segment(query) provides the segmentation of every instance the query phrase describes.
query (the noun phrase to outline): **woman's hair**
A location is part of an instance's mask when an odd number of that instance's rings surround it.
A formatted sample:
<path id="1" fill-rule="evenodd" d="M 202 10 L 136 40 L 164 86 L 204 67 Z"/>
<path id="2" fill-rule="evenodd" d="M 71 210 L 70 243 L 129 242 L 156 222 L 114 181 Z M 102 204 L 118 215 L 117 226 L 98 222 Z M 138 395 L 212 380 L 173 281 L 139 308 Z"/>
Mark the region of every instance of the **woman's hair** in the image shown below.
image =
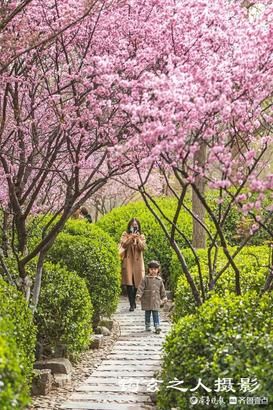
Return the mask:
<path id="1" fill-rule="evenodd" d="M 148 270 L 151 268 L 156 268 L 160 270 L 161 267 L 159 262 L 155 260 L 153 260 L 149 262 L 147 266 L 148 266 Z"/>
<path id="2" fill-rule="evenodd" d="M 140 235 L 141 233 L 141 226 L 139 220 L 135 218 L 132 218 L 129 222 L 127 228 L 127 233 L 131 233 L 130 228 L 133 222 L 136 221 L 138 225 L 139 230 L 138 228 Z"/>
<path id="3" fill-rule="evenodd" d="M 81 214 L 85 216 L 88 215 L 89 212 L 88 211 L 86 207 L 81 207 L 80 212 L 81 210 Z"/>

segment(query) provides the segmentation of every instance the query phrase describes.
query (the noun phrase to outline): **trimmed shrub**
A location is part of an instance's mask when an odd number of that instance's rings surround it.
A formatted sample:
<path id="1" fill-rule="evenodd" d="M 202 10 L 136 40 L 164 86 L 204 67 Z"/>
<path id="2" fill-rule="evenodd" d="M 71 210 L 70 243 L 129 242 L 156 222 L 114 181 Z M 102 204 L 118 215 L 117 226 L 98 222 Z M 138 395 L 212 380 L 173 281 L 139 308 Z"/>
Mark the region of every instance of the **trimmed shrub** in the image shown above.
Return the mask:
<path id="1" fill-rule="evenodd" d="M 264 284 L 268 273 L 268 267 L 266 267 L 268 256 L 268 247 L 245 247 L 235 259 L 235 262 L 240 272 L 242 293 L 252 290 L 259 292 Z M 177 286 L 175 292 L 175 306 L 174 319 L 177 320 L 184 315 L 194 313 L 196 309 L 195 302 L 189 285 L 184 275 L 181 271 L 180 265 L 175 256 L 172 261 L 172 272 L 171 276 L 173 281 L 177 280 Z M 217 281 L 214 290 L 220 296 L 224 294 L 226 290 L 231 292 L 235 292 L 235 273 L 230 265 L 228 268 Z M 198 250 L 198 256 L 200 261 L 206 293 L 208 294 L 209 270 L 207 260 L 207 250 Z M 200 291 L 200 284 L 198 270 L 192 253 L 188 248 L 184 253 L 191 274 L 195 280 Z M 217 271 L 224 267 L 227 261 L 222 249 L 219 249 L 216 270 Z"/>
<path id="2" fill-rule="evenodd" d="M 49 253 L 49 257 L 52 262 L 58 262 L 63 266 L 74 271 L 81 277 L 86 279 L 92 302 L 94 309 L 94 323 L 98 321 L 100 315 L 110 315 L 115 312 L 118 303 L 120 291 L 120 261 L 117 250 L 117 246 L 108 234 L 98 227 L 84 221 L 70 220 L 66 225 L 65 232 L 60 233 Z"/>
<path id="3" fill-rule="evenodd" d="M 5 260 L 5 264 L 11 277 L 13 281 L 17 283 L 19 280 L 20 282 L 20 277 L 18 271 L 18 263 L 14 255 L 10 254 Z M 28 277 L 32 279 L 35 277 L 36 268 L 36 264 L 38 259 L 36 256 L 35 258 L 28 262 L 28 263 L 25 267 L 25 271 Z M 7 283 L 9 279 L 6 274 L 6 273 L 2 267 L 1 265 L 0 267 L 0 277 L 4 279 Z"/>
<path id="4" fill-rule="evenodd" d="M 171 261 L 172 253 L 170 245 L 162 229 L 156 220 L 147 208 L 144 202 L 135 202 L 112 210 L 112 211 L 100 219 L 97 223 L 97 225 L 107 232 L 114 239 L 116 243 L 119 243 L 121 235 L 127 228 L 129 220 L 134 217 L 140 220 L 142 232 L 145 236 L 147 245 L 144 255 L 145 264 L 147 265 L 148 261 L 154 259 L 160 261 L 162 269 L 161 269 L 163 278 L 167 283 L 168 287 L 169 275 L 169 269 Z M 192 221 L 190 215 L 182 211 L 180 214 L 178 224 L 188 238 L 191 239 L 192 231 Z M 176 203 L 175 199 L 169 198 L 157 199 L 157 202 L 166 214 L 170 217 L 174 215 Z M 182 247 L 188 246 L 181 238 L 178 243 Z M 169 225 L 164 222 L 164 224 Z"/>
<path id="5" fill-rule="evenodd" d="M 81 279 L 75 272 L 70 272 L 58 265 L 54 265 L 50 263 L 45 263 L 39 303 L 35 316 L 38 328 L 38 344 L 40 348 L 39 355 L 56 356 L 63 355 L 73 359 L 81 352 L 88 348 L 92 329 L 91 325 L 93 309 L 89 294 L 85 280 Z"/>
<path id="6" fill-rule="evenodd" d="M 20 365 L 22 366 L 23 372 L 26 377 L 26 384 L 30 385 L 32 377 L 36 339 L 36 327 L 33 322 L 33 317 L 32 313 L 28 307 L 27 303 L 21 292 L 17 291 L 15 287 L 10 285 L 0 278 L 0 314 L 11 324 L 13 331 L 13 337 L 16 343 L 20 360 Z"/>
<path id="7" fill-rule="evenodd" d="M 160 409 L 165 410 L 175 408 L 188 410 L 195 407 L 188 401 L 192 395 L 199 399 L 198 410 L 207 409 L 209 405 L 202 405 L 201 397 L 213 395 L 217 397 L 222 396 L 227 404 L 220 408 L 229 409 L 228 400 L 229 395 L 242 396 L 258 396 L 267 397 L 271 403 L 273 399 L 272 388 L 273 369 L 272 365 L 273 357 L 273 342 L 272 313 L 273 293 L 264 295 L 260 300 L 254 291 L 241 297 L 226 294 L 224 298 L 215 295 L 199 308 L 195 315 L 188 315 L 180 319 L 167 337 L 165 345 L 162 372 L 160 376 L 162 382 L 158 396 Z M 221 391 L 215 392 L 217 379 L 231 378 L 236 393 Z M 253 393 L 240 391 L 241 378 L 248 378 L 255 384 L 255 378 L 260 387 Z M 184 382 L 178 387 L 189 389 L 185 393 L 170 387 L 175 379 Z M 193 392 L 189 390 L 195 388 L 199 378 L 205 386 L 212 389 L 212 393 L 208 393 L 201 387 Z M 248 409 L 249 405 L 240 404 L 231 407 L 237 410 Z M 210 408 L 215 408 L 212 404 Z"/>
<path id="8" fill-rule="evenodd" d="M 28 394 L 28 390 L 26 376 L 24 369 L 21 364 L 21 358 L 20 350 L 16 344 L 14 334 L 16 331 L 14 326 L 10 319 L 11 318 L 1 316 L 0 319 L 0 406 L 1 410 L 8 410 L 12 409 L 19 410 L 25 409 L 29 403 L 30 399 Z"/>

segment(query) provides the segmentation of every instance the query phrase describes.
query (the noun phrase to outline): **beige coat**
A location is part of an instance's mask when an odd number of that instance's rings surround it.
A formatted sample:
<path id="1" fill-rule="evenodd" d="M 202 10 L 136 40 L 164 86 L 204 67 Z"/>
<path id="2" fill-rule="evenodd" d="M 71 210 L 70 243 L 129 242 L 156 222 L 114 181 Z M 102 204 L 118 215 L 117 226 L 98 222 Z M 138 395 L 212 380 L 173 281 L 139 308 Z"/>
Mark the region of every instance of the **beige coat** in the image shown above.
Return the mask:
<path id="1" fill-rule="evenodd" d="M 138 289 L 136 296 L 141 298 L 141 306 L 142 310 L 155 310 L 159 311 L 160 309 L 161 300 L 166 300 L 166 294 L 165 289 L 162 278 L 158 276 L 147 275 L 142 281 Z"/>
<path id="2" fill-rule="evenodd" d="M 126 250 L 123 255 L 122 266 L 122 284 L 127 285 L 132 285 L 134 284 L 137 289 L 145 274 L 144 263 L 143 252 L 145 248 L 145 239 L 144 235 L 136 235 L 125 232 L 122 235 L 120 242 L 120 246 Z"/>

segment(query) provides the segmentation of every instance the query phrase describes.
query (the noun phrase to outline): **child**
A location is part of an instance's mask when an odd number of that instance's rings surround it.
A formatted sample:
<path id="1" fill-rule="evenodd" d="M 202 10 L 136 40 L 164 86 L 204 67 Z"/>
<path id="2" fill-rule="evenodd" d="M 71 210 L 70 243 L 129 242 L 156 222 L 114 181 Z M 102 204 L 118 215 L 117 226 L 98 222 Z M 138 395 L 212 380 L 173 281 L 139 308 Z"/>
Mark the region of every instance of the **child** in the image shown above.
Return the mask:
<path id="1" fill-rule="evenodd" d="M 166 292 L 164 286 L 162 279 L 159 275 L 160 270 L 160 266 L 159 262 L 152 260 L 148 265 L 148 272 L 142 281 L 137 291 L 136 298 L 138 302 L 141 298 L 141 304 L 142 310 L 145 310 L 145 327 L 146 331 L 151 331 L 151 322 L 150 324 L 151 313 L 152 313 L 155 330 L 157 334 L 161 332 L 160 325 L 160 320 L 159 313 L 161 301 L 162 298 L 163 303 L 167 302 Z"/>

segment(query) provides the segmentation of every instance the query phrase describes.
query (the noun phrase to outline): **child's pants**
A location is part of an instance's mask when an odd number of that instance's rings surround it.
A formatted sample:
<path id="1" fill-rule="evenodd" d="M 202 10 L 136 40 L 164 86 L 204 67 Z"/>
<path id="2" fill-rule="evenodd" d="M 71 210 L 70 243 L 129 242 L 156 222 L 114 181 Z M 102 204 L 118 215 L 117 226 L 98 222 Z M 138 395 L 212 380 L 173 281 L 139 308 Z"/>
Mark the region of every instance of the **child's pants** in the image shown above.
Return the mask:
<path id="1" fill-rule="evenodd" d="M 146 328 L 149 328 L 151 325 L 150 321 L 151 315 L 152 312 L 153 320 L 155 328 L 158 328 L 160 323 L 159 312 L 154 310 L 146 310 L 145 313 L 145 324 Z"/>

